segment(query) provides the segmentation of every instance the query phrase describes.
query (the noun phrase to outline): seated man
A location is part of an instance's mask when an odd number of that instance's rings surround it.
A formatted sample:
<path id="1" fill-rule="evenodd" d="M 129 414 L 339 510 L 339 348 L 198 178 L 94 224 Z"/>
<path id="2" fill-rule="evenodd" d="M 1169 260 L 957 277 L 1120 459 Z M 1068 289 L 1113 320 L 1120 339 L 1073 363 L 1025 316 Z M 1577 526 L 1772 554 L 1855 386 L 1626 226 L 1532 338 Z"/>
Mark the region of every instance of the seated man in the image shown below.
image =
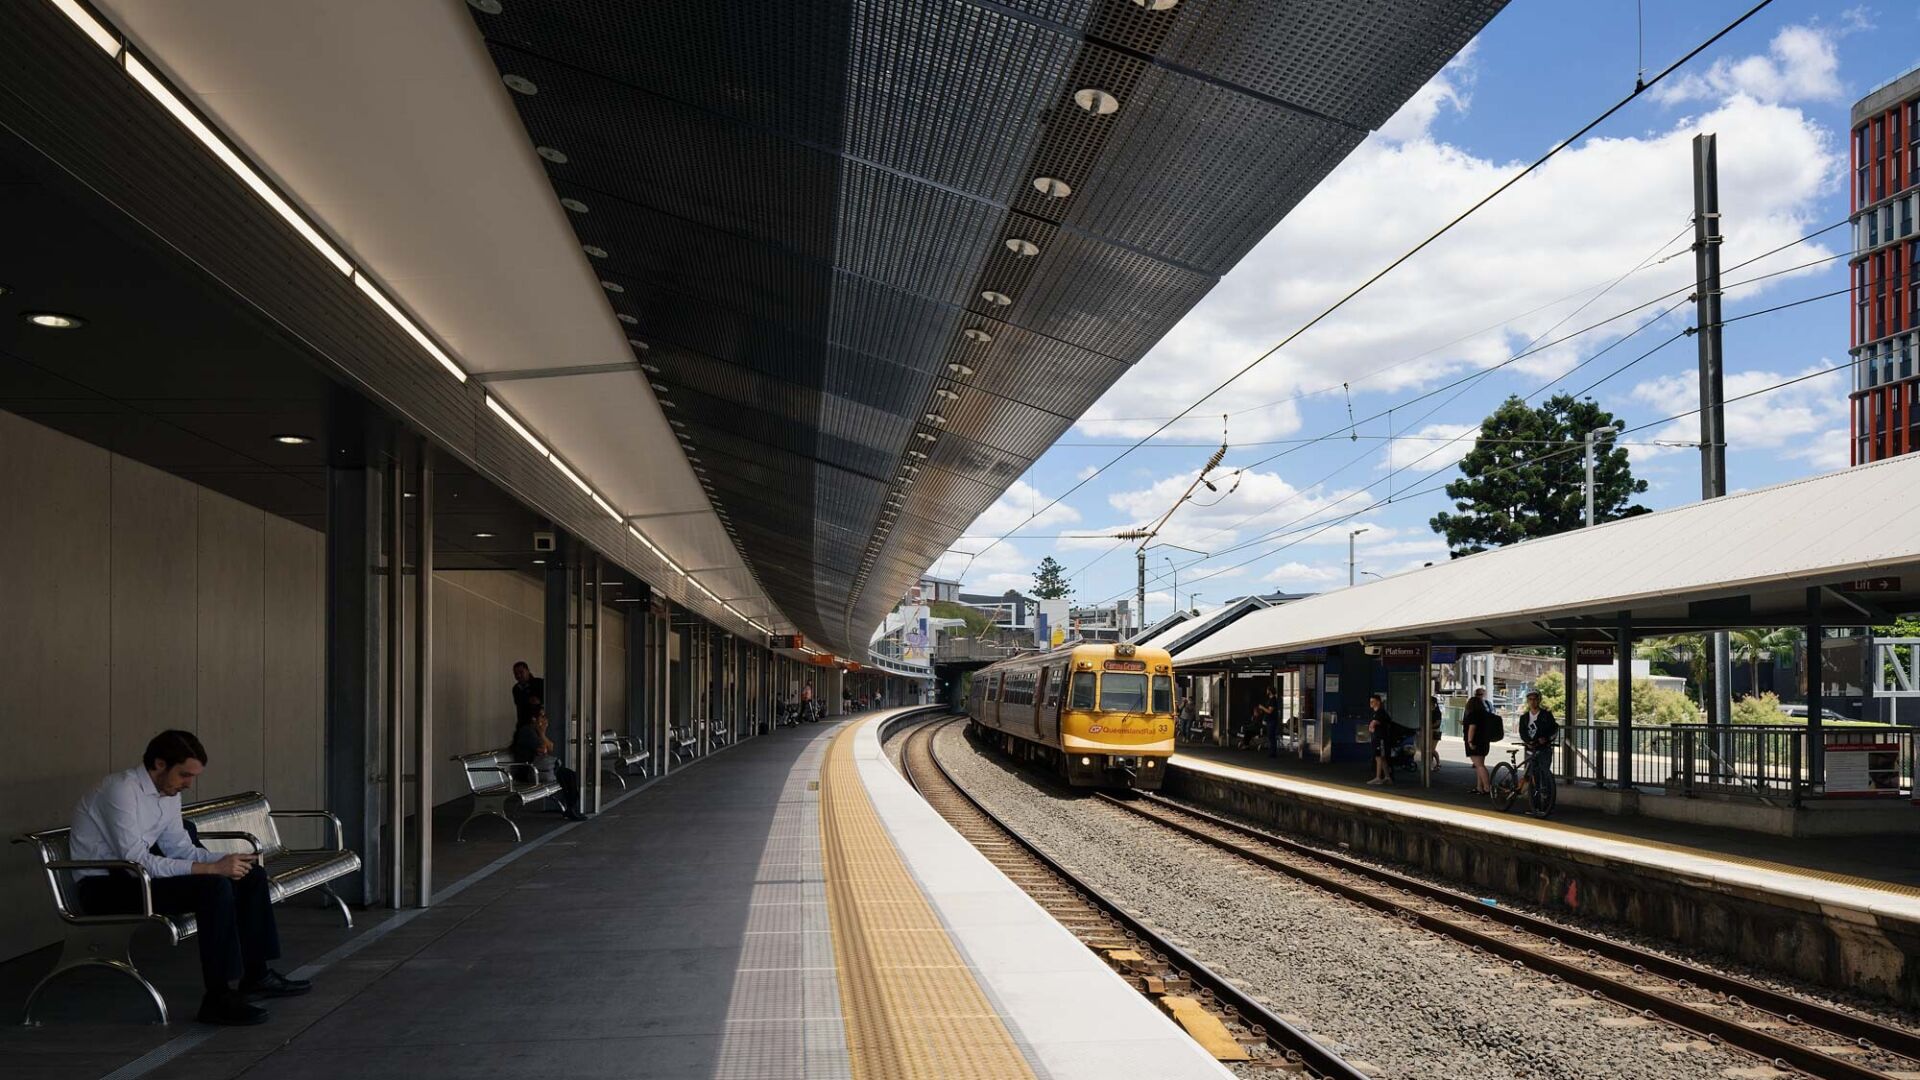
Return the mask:
<path id="1" fill-rule="evenodd" d="M 511 745 L 514 758 L 518 762 L 533 764 L 544 777 L 550 767 L 554 777 L 561 789 L 559 800 L 564 814 L 568 820 L 583 821 L 588 819 L 580 810 L 580 789 L 577 771 L 558 763 L 554 758 L 554 745 L 547 735 L 549 721 L 543 707 L 536 705 L 530 720 L 517 726 Z"/>
<path id="2" fill-rule="evenodd" d="M 280 955 L 268 878 L 251 854 L 216 854 L 194 844 L 183 826 L 180 795 L 191 787 L 208 762 L 206 752 L 194 733 L 170 729 L 155 736 L 145 750 L 141 766 L 110 775 L 76 805 L 70 836 L 70 856 L 77 860 L 129 860 L 150 874 L 153 909 L 157 914 L 195 914 L 205 994 L 197 1017 L 204 1023 L 241 1025 L 265 1022 L 269 1013 L 248 1001 L 248 997 L 281 997 L 307 993 L 311 982 L 284 977 L 266 965 Z M 122 871 L 78 871 L 80 905 L 91 914 L 139 911 L 138 881 Z"/>

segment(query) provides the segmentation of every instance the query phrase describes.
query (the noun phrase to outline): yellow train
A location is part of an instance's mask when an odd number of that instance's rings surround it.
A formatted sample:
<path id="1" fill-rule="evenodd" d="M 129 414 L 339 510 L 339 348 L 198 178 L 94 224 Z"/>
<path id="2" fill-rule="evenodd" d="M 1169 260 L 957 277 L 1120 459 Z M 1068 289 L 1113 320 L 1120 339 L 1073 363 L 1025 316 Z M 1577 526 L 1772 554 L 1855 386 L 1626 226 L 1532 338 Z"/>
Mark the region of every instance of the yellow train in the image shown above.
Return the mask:
<path id="1" fill-rule="evenodd" d="M 998 741 L 1011 755 L 1041 762 L 1074 786 L 1116 786 L 1152 790 L 1160 788 L 1166 760 L 1175 750 L 1174 682 L 1170 656 L 1166 651 L 1123 644 L 1082 644 L 1000 661 L 973 673 L 968 703 L 971 733 L 978 738 Z"/>

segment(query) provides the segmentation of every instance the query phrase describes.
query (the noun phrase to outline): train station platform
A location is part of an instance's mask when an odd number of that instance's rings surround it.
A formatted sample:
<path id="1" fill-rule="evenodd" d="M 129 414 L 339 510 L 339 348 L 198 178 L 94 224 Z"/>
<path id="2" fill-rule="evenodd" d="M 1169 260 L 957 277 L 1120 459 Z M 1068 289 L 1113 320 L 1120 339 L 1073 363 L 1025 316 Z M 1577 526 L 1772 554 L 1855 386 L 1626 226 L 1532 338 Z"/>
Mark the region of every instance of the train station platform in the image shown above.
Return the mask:
<path id="1" fill-rule="evenodd" d="M 498 1074 L 584 1077 L 1220 1077 L 1226 1073 L 940 820 L 887 763 L 876 736 L 881 721 L 908 710 L 891 710 L 845 723 L 785 729 L 737 744 L 613 798 L 593 820 L 575 825 L 535 810 L 519 814 L 525 842 L 477 826 L 464 844 L 441 843 L 435 854 L 445 884 L 427 909 L 358 912 L 358 927 L 345 931 L 315 905 L 282 905 L 283 970 L 316 981 L 312 995 L 269 1002 L 274 1018 L 257 1028 L 219 1029 L 190 1021 L 199 988 L 195 948 L 147 943 L 135 960 L 170 999 L 175 1023 L 148 1025 L 136 987 L 110 973 L 73 975 L 44 997 L 40 1027 L 0 1025 L 0 1049 L 14 1078 L 404 1077 L 415 1080 Z M 28 990 L 53 961 L 49 949 L 0 965 L 0 1009 L 15 1018 Z"/>
<path id="2" fill-rule="evenodd" d="M 1547 819 L 1497 810 L 1468 792 L 1473 772 L 1453 739 L 1429 788 L 1406 780 L 1384 788 L 1366 785 L 1372 771 L 1363 763 L 1320 765 L 1254 751 L 1184 746 L 1171 761 L 1165 793 L 1263 821 L 1288 831 L 1439 874 L 1462 888 L 1482 890 L 1490 904 L 1517 899 L 1545 909 L 1616 921 L 1669 940 L 1843 987 L 1866 990 L 1913 1003 L 1920 991 L 1908 957 L 1920 955 L 1920 859 L 1907 837 L 1783 837 L 1563 806 Z"/>

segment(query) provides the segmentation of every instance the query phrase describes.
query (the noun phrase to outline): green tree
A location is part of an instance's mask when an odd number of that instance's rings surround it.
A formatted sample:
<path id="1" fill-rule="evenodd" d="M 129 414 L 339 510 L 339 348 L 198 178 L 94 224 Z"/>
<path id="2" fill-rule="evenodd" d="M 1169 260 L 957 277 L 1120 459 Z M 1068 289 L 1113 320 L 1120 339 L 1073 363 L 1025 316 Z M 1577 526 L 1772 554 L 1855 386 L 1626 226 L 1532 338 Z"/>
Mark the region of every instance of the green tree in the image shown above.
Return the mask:
<path id="1" fill-rule="evenodd" d="M 1734 659 L 1748 663 L 1750 668 L 1750 694 L 1760 696 L 1759 673 L 1761 661 L 1785 655 L 1790 656 L 1797 652 L 1798 644 L 1804 637 L 1804 632 L 1795 628 L 1748 628 L 1730 631 L 1730 651 Z"/>
<path id="2" fill-rule="evenodd" d="M 1033 576 L 1033 595 L 1040 599 L 1057 599 L 1071 596 L 1074 590 L 1068 581 L 1063 566 L 1051 556 L 1046 556 L 1038 566 Z"/>
<path id="3" fill-rule="evenodd" d="M 1532 408 L 1517 396 L 1510 397 L 1482 422 L 1474 447 L 1459 462 L 1460 477 L 1445 487 L 1458 513 L 1442 512 L 1431 519 L 1430 528 L 1446 537 L 1453 557 L 1580 528 L 1584 524 L 1585 488 L 1583 445 L 1585 433 L 1615 422 L 1615 417 L 1592 400 L 1560 394 Z M 1596 514 L 1601 521 L 1645 513 L 1647 508 L 1631 503 L 1632 496 L 1647 490 L 1646 482 L 1632 478 L 1627 451 L 1610 440 L 1596 441 Z"/>
<path id="4" fill-rule="evenodd" d="M 1703 634 L 1677 634 L 1646 638 L 1634 642 L 1635 656 L 1670 669 L 1679 668 L 1687 672 L 1689 691 L 1696 700 L 1705 700 L 1701 696 L 1709 683 L 1711 664 L 1711 653 L 1707 636 Z"/>

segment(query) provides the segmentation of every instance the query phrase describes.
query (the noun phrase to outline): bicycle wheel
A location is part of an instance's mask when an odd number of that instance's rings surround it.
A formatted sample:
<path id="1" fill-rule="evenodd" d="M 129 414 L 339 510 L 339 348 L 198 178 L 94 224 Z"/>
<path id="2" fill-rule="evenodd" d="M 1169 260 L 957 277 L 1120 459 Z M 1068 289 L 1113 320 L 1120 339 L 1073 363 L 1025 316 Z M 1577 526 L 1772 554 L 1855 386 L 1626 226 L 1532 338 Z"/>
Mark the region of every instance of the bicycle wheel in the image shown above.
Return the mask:
<path id="1" fill-rule="evenodd" d="M 1519 784 L 1517 771 L 1510 762 L 1501 762 L 1492 767 L 1489 787 L 1491 802 L 1498 809 L 1505 810 L 1509 808 L 1517 796 Z"/>
<path id="2" fill-rule="evenodd" d="M 1541 769 L 1538 774 L 1536 781 L 1531 790 L 1531 799 L 1533 810 L 1541 817 L 1549 816 L 1554 808 L 1557 796 L 1557 782 L 1551 770 Z"/>

